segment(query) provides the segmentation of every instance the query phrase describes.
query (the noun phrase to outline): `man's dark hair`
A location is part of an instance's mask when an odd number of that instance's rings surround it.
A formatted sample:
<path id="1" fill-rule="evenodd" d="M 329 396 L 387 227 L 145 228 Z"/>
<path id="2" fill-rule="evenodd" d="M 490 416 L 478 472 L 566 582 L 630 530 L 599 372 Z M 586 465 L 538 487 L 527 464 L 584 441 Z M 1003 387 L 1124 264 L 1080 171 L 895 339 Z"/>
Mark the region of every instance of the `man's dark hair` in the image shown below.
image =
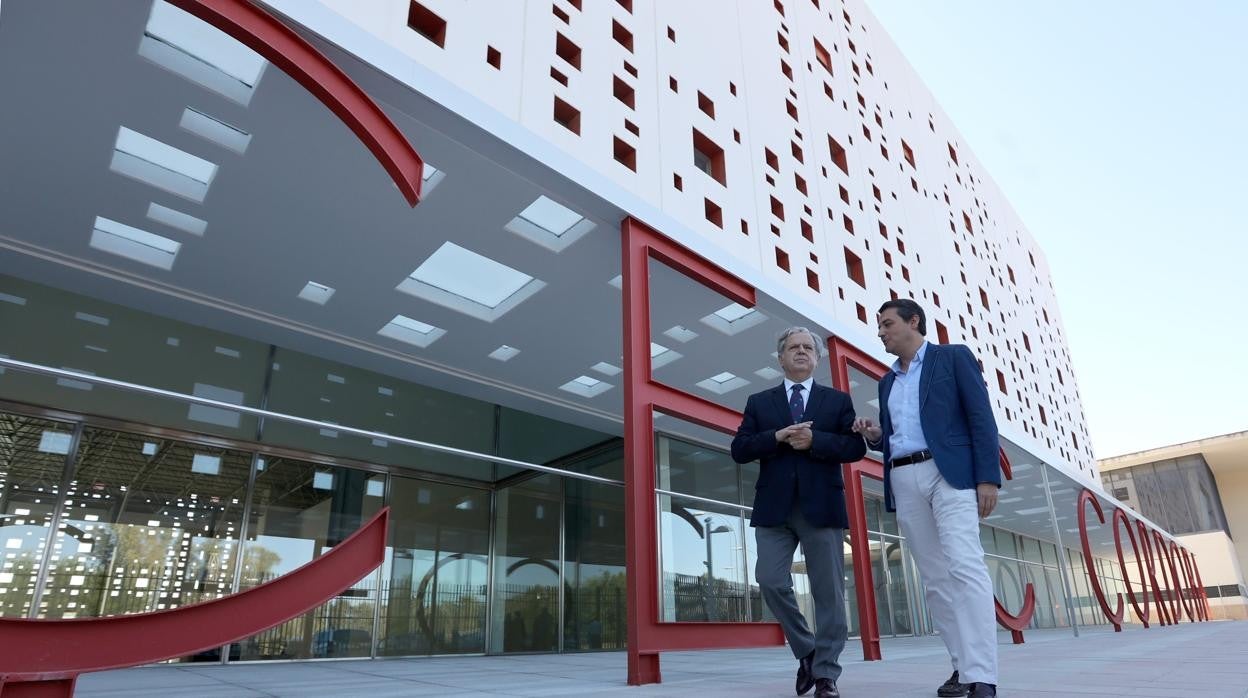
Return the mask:
<path id="1" fill-rule="evenodd" d="M 909 323 L 916 315 L 919 319 L 917 329 L 920 335 L 926 335 L 926 321 L 925 314 L 921 306 L 913 300 L 909 299 L 895 299 L 884 303 L 878 310 L 878 314 L 882 314 L 889 309 L 895 309 L 897 314 L 904 322 Z"/>

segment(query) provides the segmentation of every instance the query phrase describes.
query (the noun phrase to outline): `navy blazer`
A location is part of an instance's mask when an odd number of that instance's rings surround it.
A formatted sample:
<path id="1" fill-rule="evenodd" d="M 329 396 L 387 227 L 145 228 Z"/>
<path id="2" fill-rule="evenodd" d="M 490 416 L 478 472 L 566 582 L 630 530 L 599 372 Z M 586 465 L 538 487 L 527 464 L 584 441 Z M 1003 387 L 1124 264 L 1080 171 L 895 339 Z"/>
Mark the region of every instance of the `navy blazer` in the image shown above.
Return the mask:
<path id="1" fill-rule="evenodd" d="M 850 395 L 814 382 L 801 421 L 812 421 L 812 448 L 802 451 L 775 440 L 775 432 L 794 423 L 791 417 L 788 398 L 783 384 L 748 397 L 741 424 L 731 446 L 732 457 L 738 464 L 758 460 L 761 466 L 755 490 L 751 526 L 771 527 L 784 525 L 797 499 L 803 517 L 815 527 L 848 528 L 841 463 L 860 460 L 866 453 L 865 441 L 851 430 L 855 415 Z"/>
<path id="2" fill-rule="evenodd" d="M 978 362 L 970 349 L 964 345 L 938 345 L 929 343 L 924 358 L 920 380 L 920 419 L 924 438 L 942 476 L 955 489 L 974 489 L 979 482 L 1001 485 L 998 432 L 989 397 Z M 880 423 L 883 431 L 884 479 L 886 511 L 895 511 L 890 479 L 891 461 L 889 438 L 893 433 L 888 400 L 896 375 L 891 369 L 879 382 Z"/>

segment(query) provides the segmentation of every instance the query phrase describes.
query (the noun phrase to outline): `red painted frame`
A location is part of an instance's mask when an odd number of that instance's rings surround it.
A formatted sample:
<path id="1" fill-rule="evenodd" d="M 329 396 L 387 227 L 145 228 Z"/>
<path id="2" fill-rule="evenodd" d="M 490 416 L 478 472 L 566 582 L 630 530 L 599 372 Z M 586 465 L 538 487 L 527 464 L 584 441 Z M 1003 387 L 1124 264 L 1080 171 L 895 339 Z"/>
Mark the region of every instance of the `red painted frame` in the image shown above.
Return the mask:
<path id="1" fill-rule="evenodd" d="M 289 573 L 251 589 L 221 598 L 165 611 L 95 618 L 51 620 L 35 619 L 0 619 L 0 697 L 5 698 L 50 698 L 72 696 L 78 674 L 134 666 L 218 648 L 280 624 L 330 600 L 384 562 L 389 511 L 386 506 L 352 535 L 323 555 Z"/>
<path id="2" fill-rule="evenodd" d="M 664 622 L 659 620 L 658 571 L 658 543 L 653 411 L 659 411 L 731 435 L 740 423 L 741 413 L 656 381 L 651 374 L 649 309 L 650 305 L 648 263 L 653 258 L 744 307 L 754 307 L 757 298 L 754 288 L 677 244 L 630 216 L 621 223 L 623 300 L 625 480 L 628 642 L 628 684 L 637 685 L 661 682 L 660 651 L 784 645 L 784 635 L 778 623 L 696 622 Z"/>
<path id="3" fill-rule="evenodd" d="M 870 562 L 870 553 L 865 508 L 865 491 L 862 478 L 867 477 L 883 482 L 884 473 L 883 464 L 873 459 L 865 458 L 857 462 L 843 465 L 843 475 L 846 491 L 846 501 L 850 527 L 849 535 L 854 566 L 855 593 L 859 617 L 859 630 L 864 660 L 873 661 L 883 660 L 877 614 L 873 572 Z M 827 342 L 833 386 L 846 393 L 850 393 L 849 369 L 851 365 L 877 381 L 886 374 L 888 367 L 852 345 L 837 337 L 828 337 Z"/>
<path id="4" fill-rule="evenodd" d="M 247 0 L 168 0 L 174 5 L 221 30 L 259 54 L 294 79 L 332 111 L 365 145 L 388 173 L 407 201 L 413 207 L 419 203 L 422 183 L 423 161 L 404 135 L 375 102 L 339 68 L 316 48 L 271 14 Z"/>

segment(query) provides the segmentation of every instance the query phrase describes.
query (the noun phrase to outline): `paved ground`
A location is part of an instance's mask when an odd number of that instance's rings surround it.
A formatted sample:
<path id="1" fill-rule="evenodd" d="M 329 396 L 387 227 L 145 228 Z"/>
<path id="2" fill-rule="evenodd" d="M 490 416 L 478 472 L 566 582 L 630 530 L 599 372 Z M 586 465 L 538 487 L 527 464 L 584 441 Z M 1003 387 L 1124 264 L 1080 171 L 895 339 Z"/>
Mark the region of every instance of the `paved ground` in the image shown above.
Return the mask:
<path id="1" fill-rule="evenodd" d="M 786 648 L 668 653 L 662 656 L 663 684 L 638 687 L 625 686 L 625 655 L 618 653 L 316 662 L 222 666 L 169 665 L 83 675 L 76 695 L 87 697 L 224 696 L 365 696 L 373 698 L 408 696 L 614 696 L 620 698 L 693 695 L 765 698 L 791 696 L 795 662 Z M 1248 622 L 1232 621 L 1125 630 L 1117 635 L 1103 629 L 1084 630 L 1077 639 L 1068 631 L 1028 631 L 1026 645 L 1015 646 L 1001 633 L 1001 696 L 1051 698 L 1059 696 L 1248 697 Z M 950 671 L 939 639 L 930 637 L 885 640 L 883 662 L 861 662 L 860 645 L 851 643 L 844 658 L 845 671 L 839 684 L 845 698 L 931 696 Z"/>

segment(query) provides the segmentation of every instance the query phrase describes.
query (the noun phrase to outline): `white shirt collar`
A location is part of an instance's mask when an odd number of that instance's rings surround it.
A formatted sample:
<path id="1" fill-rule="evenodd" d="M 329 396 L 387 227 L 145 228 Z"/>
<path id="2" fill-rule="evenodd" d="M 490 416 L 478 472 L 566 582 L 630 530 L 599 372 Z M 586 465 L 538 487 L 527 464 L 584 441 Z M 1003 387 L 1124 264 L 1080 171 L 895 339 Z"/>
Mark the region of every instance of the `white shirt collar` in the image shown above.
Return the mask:
<path id="1" fill-rule="evenodd" d="M 813 375 L 800 383 L 803 387 L 802 396 L 809 396 L 813 383 Z M 791 395 L 792 385 L 799 384 L 787 378 L 784 379 L 784 386 L 786 395 Z"/>
<path id="2" fill-rule="evenodd" d="M 913 371 L 916 366 L 921 366 L 929 343 L 925 340 L 916 352 L 910 363 L 909 370 Z M 891 369 L 893 372 L 899 375 L 903 374 L 900 358 L 893 362 Z"/>

